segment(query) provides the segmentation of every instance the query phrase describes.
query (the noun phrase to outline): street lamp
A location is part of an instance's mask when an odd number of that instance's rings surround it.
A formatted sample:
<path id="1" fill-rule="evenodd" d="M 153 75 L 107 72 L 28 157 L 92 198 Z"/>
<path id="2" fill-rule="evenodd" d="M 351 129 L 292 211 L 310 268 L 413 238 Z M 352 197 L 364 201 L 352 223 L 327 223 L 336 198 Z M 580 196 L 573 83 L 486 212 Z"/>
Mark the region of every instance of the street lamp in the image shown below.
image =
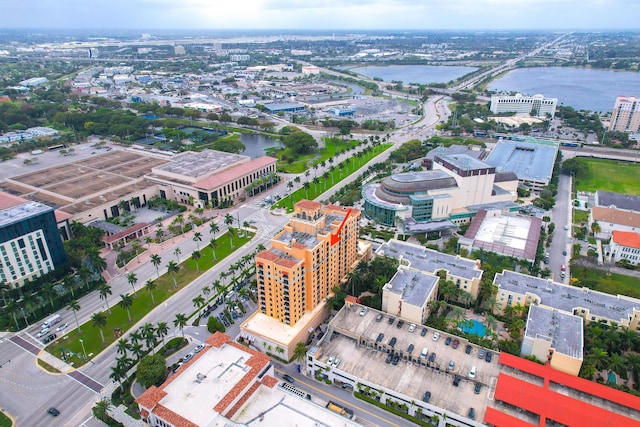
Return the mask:
<path id="1" fill-rule="evenodd" d="M 83 339 L 79 339 L 79 341 L 81 344 L 83 351 L 85 359 L 86 361 L 87 357 L 87 356 L 85 348 Z"/>

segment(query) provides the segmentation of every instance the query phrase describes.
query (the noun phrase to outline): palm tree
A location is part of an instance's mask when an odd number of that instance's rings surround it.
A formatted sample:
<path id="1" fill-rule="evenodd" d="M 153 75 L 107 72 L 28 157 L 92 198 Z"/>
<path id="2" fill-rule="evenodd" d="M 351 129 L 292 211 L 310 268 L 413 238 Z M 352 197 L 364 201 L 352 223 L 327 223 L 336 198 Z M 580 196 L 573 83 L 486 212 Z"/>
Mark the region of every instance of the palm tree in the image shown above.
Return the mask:
<path id="1" fill-rule="evenodd" d="M 45 297 L 49 302 L 53 309 L 54 308 L 55 308 L 53 301 L 53 296 L 57 295 L 56 294 L 54 287 L 55 286 L 53 283 L 49 282 L 44 284 L 40 291 L 40 295 L 41 293 L 44 299 Z M 6 305 L 6 301 L 4 301 L 5 307 Z"/>
<path id="2" fill-rule="evenodd" d="M 110 315 L 111 311 L 108 303 L 108 299 L 109 295 L 113 295 L 112 294 L 111 286 L 105 283 L 102 283 L 98 289 L 99 293 L 99 298 L 105 301 L 105 306 Z"/>
<path id="3" fill-rule="evenodd" d="M 617 374 L 622 377 L 626 376 L 627 368 L 624 358 L 617 353 L 613 353 L 610 357 L 607 365 L 607 369 L 609 372 L 613 372 Z"/>
<path id="4" fill-rule="evenodd" d="M 78 331 L 79 334 L 83 333 L 81 332 L 80 328 L 76 313 L 82 308 L 76 299 L 70 301 L 67 305 L 67 310 L 71 310 L 74 316 Z"/>
<path id="5" fill-rule="evenodd" d="M 309 198 L 308 193 L 309 188 L 310 190 L 310 185 L 308 181 L 304 182 L 303 186 L 305 190 L 305 194 L 307 199 Z"/>
<path id="6" fill-rule="evenodd" d="M 152 254 L 150 258 L 151 263 L 153 264 L 156 269 L 157 275 L 158 279 L 159 277 L 159 265 L 161 264 L 162 260 L 159 254 Z"/>
<path id="7" fill-rule="evenodd" d="M 497 322 L 496 318 L 491 315 L 488 315 L 486 318 L 486 326 L 490 333 L 496 330 L 497 326 Z"/>
<path id="8" fill-rule="evenodd" d="M 167 323 L 163 321 L 161 321 L 156 324 L 156 333 L 158 337 L 162 339 L 163 344 L 164 346 L 164 337 L 167 336 L 169 331 Z"/>
<path id="9" fill-rule="evenodd" d="M 588 361 L 599 370 L 605 369 L 603 368 L 608 365 L 608 361 L 609 357 L 607 352 L 600 348 L 596 347 L 591 350 L 591 353 L 587 357 Z"/>
<path id="10" fill-rule="evenodd" d="M 17 319 L 17 316 L 19 309 L 18 305 L 13 301 L 9 300 L 5 306 L 4 310 L 6 315 L 10 316 L 13 318 L 16 325 L 16 330 L 20 330 L 20 326 Z"/>
<path id="11" fill-rule="evenodd" d="M 134 355 L 138 361 L 144 352 L 142 345 L 138 342 L 136 342 L 132 344 L 131 349 L 132 354 Z"/>
<path id="12" fill-rule="evenodd" d="M 91 272 L 88 267 L 87 267 L 83 265 L 78 270 L 78 275 L 85 285 L 86 289 L 88 290 L 89 288 L 88 283 L 88 279 L 90 275 Z"/>
<path id="13" fill-rule="evenodd" d="M 130 333 L 129 337 L 132 345 L 142 340 L 142 335 L 139 328 L 136 330 Z"/>
<path id="14" fill-rule="evenodd" d="M 228 212 L 225 216 L 224 221 L 224 222 L 228 227 L 229 234 L 230 236 L 231 248 L 233 248 L 233 243 L 231 237 L 231 226 L 233 225 L 234 219 Z"/>
<path id="15" fill-rule="evenodd" d="M 175 261 L 171 260 L 167 265 L 167 270 L 168 272 L 171 276 L 173 280 L 174 284 L 174 288 L 178 288 L 175 276 L 175 274 L 179 271 L 180 267 Z"/>
<path id="16" fill-rule="evenodd" d="M 75 284 L 72 277 L 68 277 L 64 279 L 63 284 L 64 288 L 72 294 L 72 298 L 75 299 L 75 295 L 74 290 Z"/>
<path id="17" fill-rule="evenodd" d="M 625 360 L 627 368 L 633 373 L 635 379 L 638 375 L 640 371 L 640 354 L 634 353 L 627 353 L 625 357 Z"/>
<path id="18" fill-rule="evenodd" d="M 215 253 L 215 249 L 217 246 L 217 242 L 214 237 L 213 239 L 210 239 L 209 246 L 211 247 L 213 259 L 216 260 L 217 260 Z"/>
<path id="19" fill-rule="evenodd" d="M 194 305 L 198 310 L 198 316 L 200 316 L 200 312 L 199 311 L 205 304 L 205 299 L 200 295 L 199 295 L 192 299 L 192 301 Z"/>
<path id="20" fill-rule="evenodd" d="M 95 418 L 104 422 L 107 422 L 109 417 L 109 412 L 113 407 L 111 400 L 105 397 L 98 401 L 92 409 L 92 412 Z"/>
<path id="21" fill-rule="evenodd" d="M 152 304 L 155 305 L 157 305 L 156 304 L 153 292 L 157 287 L 157 285 L 155 281 L 150 279 L 145 282 L 145 286 L 146 288 L 150 293 L 152 300 Z"/>
<path id="22" fill-rule="evenodd" d="M 198 250 L 194 251 L 193 250 L 191 257 L 195 262 L 196 264 L 197 270 L 199 273 L 199 265 L 198 261 L 201 257 L 202 259 L 202 253 Z"/>
<path id="23" fill-rule="evenodd" d="M 161 246 L 161 249 L 163 249 L 163 244 L 164 242 L 162 238 L 164 237 L 164 231 L 162 228 L 162 224 L 158 224 L 158 227 L 155 233 L 156 237 L 156 239 L 160 242 Z"/>
<path id="24" fill-rule="evenodd" d="M 131 324 L 132 321 L 130 311 L 130 307 L 132 306 L 133 302 L 133 298 L 128 294 L 120 294 L 121 299 L 118 303 L 118 305 L 126 310 L 128 315 L 128 319 Z"/>
<path id="25" fill-rule="evenodd" d="M 145 323 L 142 328 L 142 334 L 145 340 L 146 345 L 148 350 L 151 350 L 157 344 L 155 327 L 150 323 Z"/>
<path id="26" fill-rule="evenodd" d="M 99 328 L 100 333 L 103 345 L 105 344 L 104 333 L 103 335 L 103 330 L 102 328 L 107 325 L 107 316 L 102 312 L 98 312 L 93 314 L 91 318 L 92 324 L 95 327 Z"/>
<path id="27" fill-rule="evenodd" d="M 202 287 L 202 292 L 205 297 L 205 298 L 208 302 L 208 296 L 209 296 L 211 292 L 211 288 L 208 286 L 206 285 Z"/>
<path id="28" fill-rule="evenodd" d="M 188 321 L 187 317 L 182 313 L 176 313 L 175 318 L 173 322 L 174 326 L 179 328 L 181 331 L 183 339 L 184 337 L 184 332 L 183 328 L 187 325 Z"/>
<path id="29" fill-rule="evenodd" d="M 137 282 L 137 277 L 135 273 L 134 272 L 130 272 L 127 276 L 128 285 L 129 284 L 131 285 L 133 290 L 133 294 L 135 294 L 135 285 Z"/>
<path id="30" fill-rule="evenodd" d="M 176 247 L 173 252 L 177 259 L 177 262 L 180 263 L 180 254 L 182 253 L 180 248 L 178 247 Z"/>
<path id="31" fill-rule="evenodd" d="M 218 224 L 214 222 L 211 222 L 209 226 L 209 230 L 211 234 L 215 237 L 215 234 L 219 232 L 220 230 Z"/>
<path id="32" fill-rule="evenodd" d="M 6 295 L 11 289 L 12 289 L 10 285 L 3 281 L 1 282 L 0 283 L 0 295 L 2 295 L 3 303 L 3 305 L 7 306 Z"/>
<path id="33" fill-rule="evenodd" d="M 193 241 L 196 242 L 197 248 L 198 252 L 199 250 L 199 242 L 203 241 L 202 240 L 202 234 L 199 232 L 195 232 L 193 237 Z"/>
<path id="34" fill-rule="evenodd" d="M 122 381 L 126 376 L 127 372 L 125 368 L 126 367 L 118 366 L 118 365 L 114 367 L 111 367 L 112 372 L 109 377 L 110 378 L 119 383 L 121 392 L 123 391 L 123 385 Z"/>
<path id="35" fill-rule="evenodd" d="M 119 354 L 121 354 L 125 356 L 127 355 L 127 352 L 130 348 L 130 344 L 126 338 L 122 338 L 118 340 L 116 346 L 118 355 Z"/>
<path id="36" fill-rule="evenodd" d="M 307 349 L 305 343 L 301 341 L 297 343 L 293 353 L 293 359 L 299 362 L 300 362 L 305 359 L 307 353 Z"/>

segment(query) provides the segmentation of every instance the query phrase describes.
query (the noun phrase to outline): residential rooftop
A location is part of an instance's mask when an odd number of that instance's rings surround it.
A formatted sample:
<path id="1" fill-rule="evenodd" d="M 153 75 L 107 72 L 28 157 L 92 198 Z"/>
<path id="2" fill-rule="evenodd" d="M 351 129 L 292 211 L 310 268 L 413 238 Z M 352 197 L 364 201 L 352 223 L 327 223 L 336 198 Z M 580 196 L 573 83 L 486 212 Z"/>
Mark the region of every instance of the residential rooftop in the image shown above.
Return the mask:
<path id="1" fill-rule="evenodd" d="M 582 360 L 583 356 L 583 318 L 575 315 L 553 309 L 531 305 L 529 311 L 525 332 L 526 337 L 542 339 L 551 342 L 551 348 L 557 352 L 578 359 Z"/>
<path id="2" fill-rule="evenodd" d="M 499 141 L 499 142 L 484 161 L 490 165 L 495 166 L 497 172 L 513 171 L 520 180 L 541 181 L 550 181 L 558 149 L 558 144 L 530 142 L 508 141 Z"/>
<path id="3" fill-rule="evenodd" d="M 400 262 L 408 262 L 409 266 L 415 269 L 436 274 L 439 270 L 444 270 L 448 271 L 450 275 L 459 277 L 468 280 L 481 278 L 483 272 L 479 267 L 479 261 L 446 254 L 426 248 L 422 246 L 393 239 L 392 239 L 378 247 L 377 255 L 386 255 L 400 260 Z"/>
<path id="4" fill-rule="evenodd" d="M 395 294 L 400 295 L 403 302 L 420 307 L 424 305 L 429 297 L 433 292 L 438 283 L 439 278 L 432 274 L 408 268 L 401 266 L 393 276 L 389 283 L 385 284 L 384 289 Z"/>
<path id="5" fill-rule="evenodd" d="M 609 319 L 619 322 L 630 318 L 634 315 L 634 311 L 640 312 L 640 300 L 625 296 L 607 294 L 589 289 L 585 287 L 579 288 L 555 282 L 550 279 L 544 279 L 518 273 L 509 270 L 505 270 L 494 277 L 494 285 L 511 292 L 523 294 L 532 293 L 540 297 L 540 304 L 544 305 L 571 313 L 575 310 L 588 309 L 591 315 Z"/>

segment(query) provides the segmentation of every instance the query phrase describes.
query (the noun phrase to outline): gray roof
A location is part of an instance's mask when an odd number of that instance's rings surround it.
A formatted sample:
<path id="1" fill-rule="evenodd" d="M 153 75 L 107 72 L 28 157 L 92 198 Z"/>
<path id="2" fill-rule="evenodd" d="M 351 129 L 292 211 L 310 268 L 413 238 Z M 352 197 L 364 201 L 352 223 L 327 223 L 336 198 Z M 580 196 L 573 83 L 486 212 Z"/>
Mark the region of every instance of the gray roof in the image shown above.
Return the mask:
<path id="1" fill-rule="evenodd" d="M 555 351 L 579 359 L 583 359 L 583 318 L 556 310 L 531 305 L 529 311 L 525 332 L 525 337 L 543 339 L 551 342 L 551 348 Z"/>
<path id="2" fill-rule="evenodd" d="M 446 254 L 417 245 L 400 241 L 395 239 L 391 239 L 379 247 L 376 253 L 380 255 L 385 255 L 409 262 L 409 266 L 415 269 L 435 274 L 437 271 L 444 270 L 448 271 L 450 275 L 469 280 L 482 277 L 483 271 L 478 266 L 476 261 Z"/>
<path id="3" fill-rule="evenodd" d="M 389 202 L 384 200 L 377 196 L 376 191 L 380 186 L 380 184 L 370 184 L 363 187 L 362 192 L 362 196 L 371 203 L 377 206 L 382 207 L 389 209 L 399 209 L 400 207 L 398 204 Z"/>
<path id="4" fill-rule="evenodd" d="M 474 158 L 479 159 L 485 150 L 477 146 L 473 150 L 471 146 L 457 145 L 452 145 L 448 147 L 440 146 L 435 148 L 431 150 L 427 153 L 426 158 L 433 160 L 436 155 L 440 157 L 450 155 L 465 154 Z"/>
<path id="5" fill-rule="evenodd" d="M 401 296 L 402 301 L 415 306 L 420 307 L 424 306 L 435 289 L 438 283 L 439 278 L 437 276 L 420 271 L 400 266 L 396 273 L 389 282 L 385 285 L 383 289 Z"/>
<path id="6" fill-rule="evenodd" d="M 496 173 L 494 179 L 494 183 L 503 182 L 513 181 L 517 181 L 518 179 L 517 175 L 514 172 L 510 171 L 506 171 L 504 172 L 500 172 Z"/>
<path id="7" fill-rule="evenodd" d="M 484 162 L 475 158 L 464 153 L 465 154 L 452 154 L 441 156 L 437 156 L 439 157 L 461 170 L 470 170 L 487 169 L 491 167 L 491 166 Z"/>
<path id="8" fill-rule="evenodd" d="M 309 249 L 316 247 L 320 242 L 315 235 L 307 234 L 309 233 L 298 232 L 288 233 L 290 232 L 285 232 L 278 236 L 277 240 L 288 244 L 292 243 L 293 239 L 298 243 L 305 245 Z"/>
<path id="9" fill-rule="evenodd" d="M 121 226 L 105 221 L 99 220 L 97 220 L 87 224 L 91 226 L 112 234 L 115 234 L 121 231 L 125 230 L 125 228 Z"/>
<path id="10" fill-rule="evenodd" d="M 53 211 L 52 207 L 33 201 L 26 201 L 26 202 L 3 209 L 0 210 L 0 226 L 4 227 L 5 226 L 18 222 L 30 217 Z"/>
<path id="11" fill-rule="evenodd" d="M 608 207 L 614 206 L 619 209 L 640 212 L 640 196 L 610 192 L 599 190 L 596 193 L 597 206 Z"/>
<path id="12" fill-rule="evenodd" d="M 485 160 L 486 163 L 496 167 L 496 172 L 514 172 L 520 180 L 547 181 L 551 179 L 554 164 L 558 148 L 557 144 L 511 141 L 500 141 Z"/>
<path id="13" fill-rule="evenodd" d="M 153 169 L 159 172 L 165 172 L 177 174 L 193 178 L 197 178 L 205 176 L 217 171 L 223 170 L 240 162 L 251 160 L 246 156 L 214 150 L 206 149 L 200 152 L 187 152 L 173 157 L 170 162 Z"/>
<path id="14" fill-rule="evenodd" d="M 627 296 L 606 294 L 588 289 L 570 286 L 555 282 L 549 279 L 543 279 L 506 270 L 494 276 L 494 284 L 503 289 L 522 294 L 529 292 L 537 295 L 540 299 L 540 304 L 562 310 L 569 313 L 573 313 L 574 309 L 588 309 L 590 314 L 618 322 L 633 316 L 634 309 L 640 312 L 640 301 Z"/>

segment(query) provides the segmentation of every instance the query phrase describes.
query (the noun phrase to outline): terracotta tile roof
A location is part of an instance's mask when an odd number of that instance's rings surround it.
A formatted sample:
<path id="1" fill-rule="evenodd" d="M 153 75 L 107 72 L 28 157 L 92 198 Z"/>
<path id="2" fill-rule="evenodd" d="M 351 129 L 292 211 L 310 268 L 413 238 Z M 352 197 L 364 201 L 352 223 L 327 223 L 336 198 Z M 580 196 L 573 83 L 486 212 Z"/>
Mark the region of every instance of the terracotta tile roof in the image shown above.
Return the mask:
<path id="1" fill-rule="evenodd" d="M 281 258 L 275 263 L 278 265 L 287 268 L 292 268 L 294 267 L 299 263 L 295 261 L 287 258 Z"/>
<path id="2" fill-rule="evenodd" d="M 616 224 L 634 227 L 640 227 L 640 213 L 636 212 L 625 211 L 613 208 L 596 206 L 591 209 L 593 221 Z"/>
<path id="3" fill-rule="evenodd" d="M 67 220 L 73 217 L 74 216 L 70 214 L 59 210 L 55 210 L 54 212 L 55 218 L 57 223 Z"/>
<path id="4" fill-rule="evenodd" d="M 153 411 L 158 417 L 166 421 L 176 427 L 199 427 L 198 425 L 181 416 L 173 411 L 159 404 Z"/>
<path id="5" fill-rule="evenodd" d="M 306 246 L 304 244 L 296 242 L 295 242 L 291 244 L 292 248 L 301 249 L 306 249 Z"/>
<path id="6" fill-rule="evenodd" d="M 194 187 L 206 190 L 211 190 L 235 181 L 236 180 L 244 176 L 257 170 L 276 163 L 278 159 L 268 156 L 264 156 L 231 168 L 218 174 L 216 174 L 193 184 Z"/>
<path id="7" fill-rule="evenodd" d="M 217 348 L 221 348 L 223 345 L 231 340 L 230 336 L 225 334 L 218 331 L 217 331 L 209 337 L 206 341 L 206 343 L 211 345 L 213 347 Z"/>
<path id="8" fill-rule="evenodd" d="M 256 255 L 256 259 L 260 258 L 271 261 L 275 261 L 279 259 L 279 255 L 276 254 L 267 250 L 264 251 L 262 251 L 257 254 Z"/>
<path id="9" fill-rule="evenodd" d="M 297 207 L 303 209 L 307 209 L 311 210 L 320 209 L 323 205 L 319 202 L 308 200 L 301 200 L 295 204 L 294 207 Z"/>
<path id="10" fill-rule="evenodd" d="M 612 237 L 613 241 L 622 246 L 638 249 L 640 249 L 640 234 L 632 232 L 627 232 L 615 230 L 612 233 Z"/>
<path id="11" fill-rule="evenodd" d="M 232 418 L 235 414 L 249 399 L 257 389 L 261 386 L 261 382 L 255 382 L 243 395 L 224 416 L 228 418 Z"/>
<path id="12" fill-rule="evenodd" d="M 359 304 L 360 302 L 360 298 L 351 295 L 347 295 L 345 298 L 345 302 L 348 303 L 355 304 L 355 303 Z"/>
<path id="13" fill-rule="evenodd" d="M 165 391 L 155 386 L 151 386 L 139 397 L 136 400 L 137 403 L 144 408 L 153 409 L 167 394 Z"/>
<path id="14" fill-rule="evenodd" d="M 0 192 L 0 209 L 5 209 L 22 204 L 29 201 L 25 199 L 5 192 Z"/>
<path id="15" fill-rule="evenodd" d="M 262 384 L 266 386 L 267 387 L 271 388 L 275 387 L 278 383 L 278 380 L 275 378 L 269 375 L 266 375 L 262 380 Z"/>
<path id="16" fill-rule="evenodd" d="M 143 222 L 134 225 L 119 232 L 108 236 L 104 236 L 102 240 L 105 243 L 112 243 L 122 238 L 126 237 L 139 231 L 149 227 L 149 223 Z"/>

